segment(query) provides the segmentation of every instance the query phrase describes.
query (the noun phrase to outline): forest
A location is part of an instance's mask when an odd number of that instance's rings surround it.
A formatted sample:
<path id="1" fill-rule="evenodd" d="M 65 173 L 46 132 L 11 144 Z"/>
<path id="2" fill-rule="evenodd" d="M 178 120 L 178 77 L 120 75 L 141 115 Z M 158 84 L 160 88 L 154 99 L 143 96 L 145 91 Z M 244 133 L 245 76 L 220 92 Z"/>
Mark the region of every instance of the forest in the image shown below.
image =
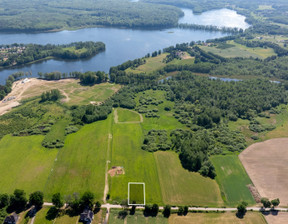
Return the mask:
<path id="1" fill-rule="evenodd" d="M 172 27 L 177 25 L 179 17 L 183 16 L 183 12 L 176 7 L 144 3 L 139 2 L 136 4 L 127 0 L 122 1 L 114 0 L 103 1 L 101 0 L 67 0 L 59 1 L 53 0 L 48 2 L 40 0 L 32 0 L 28 1 L 16 0 L 1 0 L 0 21 L 0 31 L 19 32 L 27 31 L 32 32 L 39 32 L 63 29 L 88 27 L 103 26 L 108 26 L 132 28 L 159 28 Z"/>
<path id="2" fill-rule="evenodd" d="M 75 59 L 81 59 L 91 57 L 105 50 L 105 44 L 101 42 L 96 42 L 89 41 L 85 42 L 75 42 L 70 44 L 60 45 L 53 45 L 49 44 L 45 45 L 31 44 L 23 44 L 1 45 L 0 47 L 1 51 L 0 56 L 0 68 L 5 68 L 13 66 L 18 66 L 33 62 L 39 60 L 45 59 L 51 57 L 58 59 L 68 60 Z"/>

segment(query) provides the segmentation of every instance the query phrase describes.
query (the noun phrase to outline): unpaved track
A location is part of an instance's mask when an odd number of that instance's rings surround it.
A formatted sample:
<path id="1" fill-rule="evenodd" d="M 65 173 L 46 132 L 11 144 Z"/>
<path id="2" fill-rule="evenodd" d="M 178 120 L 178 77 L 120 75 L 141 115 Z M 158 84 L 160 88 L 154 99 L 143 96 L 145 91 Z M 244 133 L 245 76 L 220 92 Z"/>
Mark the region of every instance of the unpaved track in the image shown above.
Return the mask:
<path id="1" fill-rule="evenodd" d="M 114 120 L 115 124 L 134 124 L 143 123 L 143 118 L 142 114 L 139 113 L 135 111 L 131 110 L 129 110 L 129 111 L 139 115 L 140 119 L 140 121 L 133 121 L 123 122 L 119 122 L 117 109 L 115 109 L 114 112 Z"/>
<path id="2" fill-rule="evenodd" d="M 107 159 L 105 169 L 105 185 L 104 189 L 103 202 L 106 203 L 107 193 L 108 195 L 109 189 L 108 174 L 108 165 L 110 162 L 108 159 L 110 154 L 110 150 L 112 138 L 112 134 L 110 133 L 109 132 L 108 139 L 107 154 Z"/>
<path id="3" fill-rule="evenodd" d="M 280 198 L 280 206 L 288 206 L 288 138 L 277 138 L 273 139 L 251 145 L 240 154 L 239 157 L 247 172 L 258 191 L 262 197 L 266 197 L 270 199 Z"/>

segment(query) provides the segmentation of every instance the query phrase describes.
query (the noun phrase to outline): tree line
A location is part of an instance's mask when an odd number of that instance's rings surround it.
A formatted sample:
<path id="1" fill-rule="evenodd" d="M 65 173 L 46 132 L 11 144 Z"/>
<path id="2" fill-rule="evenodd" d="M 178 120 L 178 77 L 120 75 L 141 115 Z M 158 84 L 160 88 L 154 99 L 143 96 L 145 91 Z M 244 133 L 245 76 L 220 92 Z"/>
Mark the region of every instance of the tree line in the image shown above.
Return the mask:
<path id="1" fill-rule="evenodd" d="M 50 45 L 52 44 L 42 45 L 34 44 L 20 45 L 18 46 L 23 46 L 26 48 L 20 53 L 14 53 L 8 54 L 7 58 L 0 60 L 0 67 L 7 67 L 23 65 L 35 61 L 47 58 L 52 57 L 59 59 L 78 59 L 90 57 L 95 55 L 105 50 L 105 44 L 101 42 L 96 42 L 88 41 L 86 42 L 75 42 L 70 44 L 62 45 Z M 7 45 L 4 46 L 7 48 Z"/>

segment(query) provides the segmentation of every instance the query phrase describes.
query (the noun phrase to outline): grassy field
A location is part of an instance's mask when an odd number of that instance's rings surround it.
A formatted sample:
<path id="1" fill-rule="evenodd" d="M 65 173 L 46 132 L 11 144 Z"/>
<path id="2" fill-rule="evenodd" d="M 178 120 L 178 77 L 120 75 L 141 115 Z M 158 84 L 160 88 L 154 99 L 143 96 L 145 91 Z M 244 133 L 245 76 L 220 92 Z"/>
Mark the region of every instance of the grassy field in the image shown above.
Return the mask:
<path id="1" fill-rule="evenodd" d="M 1 153 L 0 162 L 0 188 L 2 192 L 12 193 L 16 188 L 25 190 L 27 194 L 31 193 L 38 190 L 43 190 L 46 184 L 47 179 L 51 172 L 51 170 L 58 151 L 54 149 L 46 149 L 41 147 L 41 143 L 44 137 L 44 136 L 15 137 L 6 135 L 0 142 L 0 155 Z"/>
<path id="2" fill-rule="evenodd" d="M 226 200 L 226 204 L 229 206 L 236 206 L 239 202 L 243 201 L 243 200 L 247 202 L 250 206 L 256 204 L 247 186 L 252 183 L 240 161 L 237 155 L 227 155 L 225 156 L 214 156 L 210 158 L 212 162 L 215 167 L 217 175 L 216 179 L 219 184 L 223 196 Z"/>
<path id="3" fill-rule="evenodd" d="M 118 214 L 120 210 L 111 210 L 109 220 L 109 224 L 132 224 L 168 224 L 168 219 L 163 217 L 163 215 L 159 213 L 160 214 L 156 217 L 145 217 L 141 211 L 136 211 L 134 215 L 129 215 L 124 218 L 126 219 L 122 219 L 118 217 Z"/>
<path id="4" fill-rule="evenodd" d="M 81 194 L 88 190 L 94 192 L 97 200 L 102 199 L 104 189 L 106 156 L 108 140 L 108 134 L 109 134 L 112 115 L 110 115 L 108 119 L 104 121 L 101 121 L 85 126 L 77 132 L 68 136 L 67 136 L 64 147 L 59 152 L 54 168 L 53 173 L 48 180 L 45 190 L 46 196 L 50 199 L 53 193 L 59 192 L 63 195 L 72 194 L 76 192 Z"/>
<path id="5" fill-rule="evenodd" d="M 140 124 L 114 124 L 113 127 L 112 153 L 110 166 L 123 166 L 125 170 L 125 175 L 121 175 L 117 176 L 111 178 L 110 193 L 112 200 L 121 201 L 128 198 L 128 182 L 141 182 L 145 183 L 146 197 L 146 203 L 162 203 L 161 193 L 157 169 L 155 160 L 153 154 L 145 151 L 141 149 L 143 138 L 142 128 L 141 128 Z"/>
<path id="6" fill-rule="evenodd" d="M 130 183 L 129 190 L 129 197 L 130 195 L 129 202 L 131 204 L 145 204 L 145 199 L 144 184 L 136 184 Z"/>
<path id="7" fill-rule="evenodd" d="M 141 73 L 145 73 L 153 71 L 161 68 L 165 66 L 167 64 L 163 63 L 163 59 L 169 54 L 166 53 L 164 53 L 155 57 L 146 58 L 146 63 L 142 65 L 141 65 L 134 69 L 129 68 L 125 71 L 127 72 L 136 73 L 134 74 Z"/>
<path id="8" fill-rule="evenodd" d="M 139 114 L 133 111 L 127 110 L 128 109 L 117 108 L 118 120 L 118 122 L 133 122 L 138 121 L 138 122 L 140 121 L 140 117 Z"/>
<path id="9" fill-rule="evenodd" d="M 268 49 L 258 47 L 254 48 L 250 48 L 240 44 L 236 43 L 233 41 L 227 41 L 227 44 L 230 44 L 235 46 L 230 48 L 224 49 L 222 49 L 215 47 L 201 46 L 201 49 L 205 50 L 205 51 L 220 55 L 221 56 L 229 58 L 230 57 L 247 57 L 261 58 L 263 59 L 271 56 L 276 55 L 273 49 L 271 48 L 266 48 Z"/>
<path id="10" fill-rule="evenodd" d="M 49 212 L 49 207 L 43 207 L 42 209 L 37 212 L 35 217 L 34 224 L 51 224 L 55 221 L 53 220 L 48 220 L 46 217 L 48 210 Z"/>
<path id="11" fill-rule="evenodd" d="M 261 213 L 253 212 L 247 212 L 243 219 L 240 219 L 236 217 L 235 213 L 232 213 L 228 212 L 226 213 L 190 213 L 189 212 L 187 216 L 178 216 L 175 214 L 169 217 L 169 224 L 233 224 L 264 224 L 268 223 L 265 220 L 265 219 Z"/>
<path id="12" fill-rule="evenodd" d="M 216 181 L 209 178 L 205 178 L 198 173 L 188 171 L 183 168 L 181 164 L 177 154 L 173 152 L 165 152 L 159 151 L 153 154 L 156 159 L 159 175 L 163 200 L 164 204 L 179 205 L 204 206 L 223 206 L 223 202 L 221 198 L 220 191 Z"/>

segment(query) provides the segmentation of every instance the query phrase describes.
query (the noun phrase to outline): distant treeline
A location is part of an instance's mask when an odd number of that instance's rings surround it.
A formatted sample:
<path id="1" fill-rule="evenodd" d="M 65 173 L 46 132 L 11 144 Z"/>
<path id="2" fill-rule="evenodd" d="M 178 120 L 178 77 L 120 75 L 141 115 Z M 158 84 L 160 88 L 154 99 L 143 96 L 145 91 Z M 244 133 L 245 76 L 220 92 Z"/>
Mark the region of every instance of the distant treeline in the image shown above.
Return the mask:
<path id="1" fill-rule="evenodd" d="M 6 48 L 13 47 L 26 47 L 23 51 L 19 53 L 10 53 L 5 60 L 0 58 L 0 67 L 6 67 L 17 66 L 29 63 L 50 57 L 61 59 L 76 59 L 87 58 L 95 55 L 105 50 L 105 44 L 101 42 L 95 42 L 89 41 L 87 42 L 75 42 L 70 44 L 60 45 L 53 45 L 49 44 L 45 45 L 32 44 L 22 45 L 24 44 L 18 45 L 19 44 L 7 45 L 1 45 L 0 48 L 2 47 Z"/>
<path id="2" fill-rule="evenodd" d="M 135 28 L 160 28 L 173 27 L 177 26 L 179 17 L 183 16 L 183 12 L 179 8 L 171 6 L 155 4 L 149 4 L 141 2 L 134 3 L 129 1 L 109 0 L 63 0 L 59 1 L 55 0 L 50 0 L 49 3 L 38 0 L 22 1 L 24 0 L 3 0 L 1 2 L 0 21 L 0 31 L 19 32 L 39 32 L 62 29 L 90 27 L 101 26 Z"/>
<path id="3" fill-rule="evenodd" d="M 219 31 L 223 33 L 236 34 L 245 32 L 244 31 L 243 29 L 226 27 L 220 27 L 211 25 L 207 25 L 189 24 L 182 24 L 184 23 L 178 25 L 178 27 L 182 29 L 202 30 L 207 31 Z"/>

